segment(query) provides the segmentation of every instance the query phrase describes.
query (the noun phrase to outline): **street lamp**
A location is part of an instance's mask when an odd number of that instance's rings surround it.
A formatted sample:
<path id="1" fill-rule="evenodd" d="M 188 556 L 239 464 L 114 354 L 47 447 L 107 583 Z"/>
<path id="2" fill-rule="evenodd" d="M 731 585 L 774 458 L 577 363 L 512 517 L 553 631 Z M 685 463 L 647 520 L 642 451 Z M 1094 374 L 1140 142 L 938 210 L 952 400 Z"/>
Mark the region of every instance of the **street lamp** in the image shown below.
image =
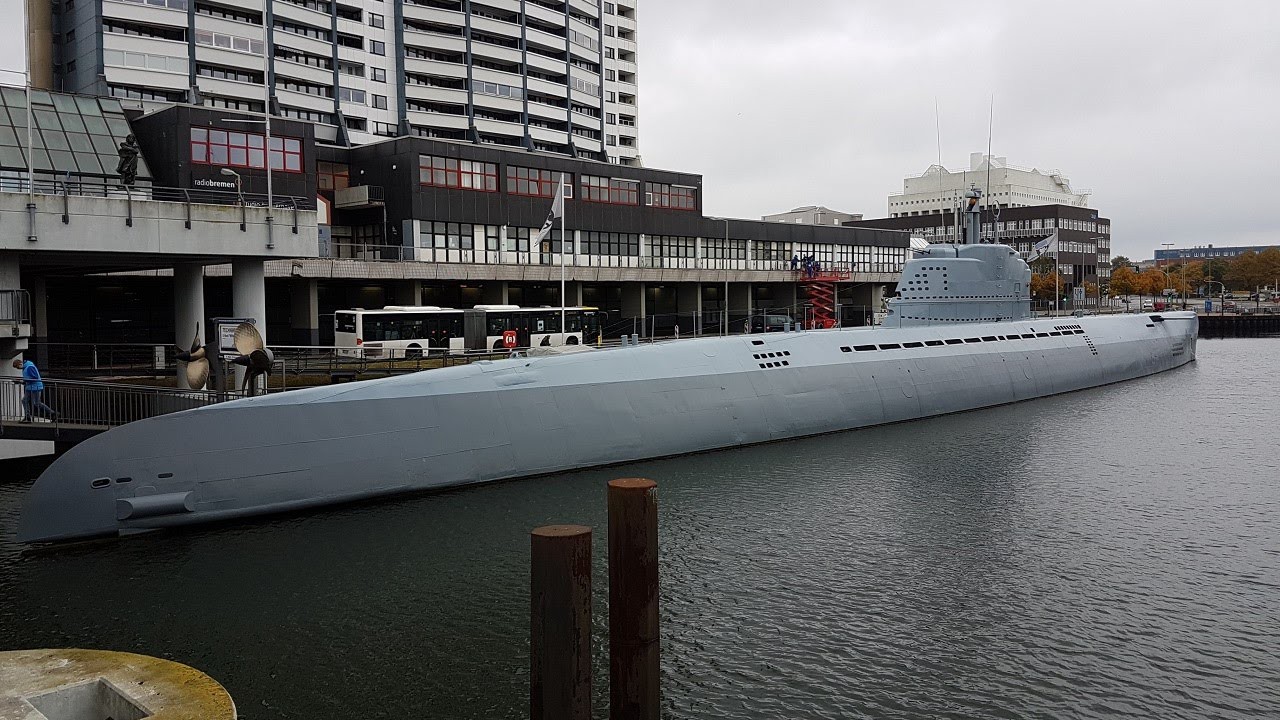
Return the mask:
<path id="1" fill-rule="evenodd" d="M 729 284 L 728 275 L 726 271 L 724 285 L 724 294 L 722 304 L 722 335 L 728 336 L 729 289 Z M 726 217 L 708 217 L 708 219 L 724 221 L 724 254 L 729 254 L 729 219 Z"/>
<path id="2" fill-rule="evenodd" d="M 1220 296 L 1219 308 L 1220 310 L 1220 315 L 1225 315 L 1225 308 L 1224 304 L 1225 300 L 1225 284 L 1219 281 L 1208 279 L 1204 281 L 1207 284 L 1217 284 L 1222 288 Z"/>
<path id="3" fill-rule="evenodd" d="M 221 169 L 220 173 L 225 176 L 231 176 L 235 178 L 237 197 L 241 205 L 245 204 L 242 192 L 241 176 L 235 171 L 225 167 Z"/>

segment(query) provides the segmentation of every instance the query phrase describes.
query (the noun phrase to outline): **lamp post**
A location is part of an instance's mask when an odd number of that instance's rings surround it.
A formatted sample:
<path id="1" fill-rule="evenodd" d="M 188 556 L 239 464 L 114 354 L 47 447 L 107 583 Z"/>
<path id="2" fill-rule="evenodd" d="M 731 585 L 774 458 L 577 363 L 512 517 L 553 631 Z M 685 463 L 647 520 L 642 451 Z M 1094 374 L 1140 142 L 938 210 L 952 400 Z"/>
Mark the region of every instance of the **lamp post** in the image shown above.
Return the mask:
<path id="1" fill-rule="evenodd" d="M 32 125 L 33 111 L 31 99 L 30 66 L 30 54 L 27 52 L 27 68 L 21 71 L 0 69 L 0 72 L 21 76 L 23 80 L 26 106 L 26 148 L 28 201 L 26 209 L 28 216 L 28 229 L 27 240 L 33 242 L 37 240 L 35 224 L 36 210 L 34 199 L 34 182 L 33 137 Z M 24 43 L 30 36 L 26 28 L 27 18 L 24 11 Z"/>
<path id="2" fill-rule="evenodd" d="M 235 178 L 237 197 L 239 202 L 242 206 L 244 203 L 241 179 L 240 175 L 236 171 L 225 167 L 221 169 L 220 174 L 227 176 L 231 176 Z"/>
<path id="3" fill-rule="evenodd" d="M 1224 283 L 1210 279 L 1203 281 L 1207 284 L 1217 284 L 1222 288 L 1221 292 L 1219 305 L 1220 315 L 1225 315 L 1225 308 L 1224 304 L 1225 300 L 1225 287 Z"/>
<path id="4" fill-rule="evenodd" d="M 249 119 L 223 118 L 223 122 L 237 123 L 260 124 L 264 126 L 265 141 L 264 154 L 264 162 L 266 173 L 267 197 L 267 213 L 266 217 L 267 233 L 267 249 L 274 249 L 274 241 L 273 228 L 274 216 L 272 158 L 272 145 L 270 103 L 270 88 L 265 85 L 266 79 L 264 74 L 264 89 L 266 93 L 264 108 L 263 119 Z M 282 143 L 282 165 L 284 155 Z"/>
<path id="5" fill-rule="evenodd" d="M 724 292 L 722 306 L 722 335 L 728 336 L 729 289 L 729 282 L 727 272 L 726 272 L 724 284 Z M 729 239 L 729 219 L 726 217 L 709 217 L 707 218 L 713 220 L 723 221 L 724 225 L 724 253 L 728 255 Z"/>

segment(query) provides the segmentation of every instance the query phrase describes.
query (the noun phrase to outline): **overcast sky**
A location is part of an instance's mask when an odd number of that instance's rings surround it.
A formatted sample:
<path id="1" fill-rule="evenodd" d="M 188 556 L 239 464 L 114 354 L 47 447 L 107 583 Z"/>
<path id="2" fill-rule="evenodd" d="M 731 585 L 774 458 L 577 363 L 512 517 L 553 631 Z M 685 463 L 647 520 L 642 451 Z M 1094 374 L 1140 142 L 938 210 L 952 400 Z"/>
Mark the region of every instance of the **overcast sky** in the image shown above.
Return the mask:
<path id="1" fill-rule="evenodd" d="M 703 174 L 706 214 L 754 217 L 812 203 L 883 218 L 889 191 L 901 190 L 903 176 L 922 173 L 938 156 L 934 106 L 940 107 L 942 163 L 952 169 L 967 168 L 969 153 L 987 149 L 988 105 L 994 95 L 993 153 L 1018 166 L 1061 170 L 1077 189 L 1093 190 L 1092 205 L 1113 221 L 1113 253 L 1148 259 L 1161 244 L 1280 244 L 1280 3 L 1270 0 L 1217 2 L 1078 0 L 1072 3 L 809 0 L 639 0 L 640 150 L 647 166 Z M 0 68 L 22 68 L 20 0 L 0 0 L 0 17 L 16 20 L 0 28 Z"/>

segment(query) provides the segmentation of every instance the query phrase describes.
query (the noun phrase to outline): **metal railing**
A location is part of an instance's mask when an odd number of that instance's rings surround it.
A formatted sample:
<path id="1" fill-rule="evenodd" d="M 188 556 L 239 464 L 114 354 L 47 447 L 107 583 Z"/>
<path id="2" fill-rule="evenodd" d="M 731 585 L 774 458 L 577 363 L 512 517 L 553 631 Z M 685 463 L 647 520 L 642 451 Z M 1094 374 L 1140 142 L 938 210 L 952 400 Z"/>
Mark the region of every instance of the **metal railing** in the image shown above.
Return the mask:
<path id="1" fill-rule="evenodd" d="M 30 414 L 24 406 L 25 384 L 21 379 L 12 379 L 0 387 L 0 417 L 6 422 L 20 422 L 28 418 L 33 422 L 49 422 L 57 426 L 71 425 L 108 428 L 147 418 L 213 404 L 238 397 L 234 394 L 74 380 L 44 379 L 39 400 L 53 410 L 53 415 L 35 408 Z"/>
<path id="2" fill-rule="evenodd" d="M 23 324 L 31 324 L 31 303 L 28 291 L 20 289 L 1 289 L 0 294 L 0 324 L 10 325 L 15 328 L 15 335 L 17 326 Z"/>
<path id="3" fill-rule="evenodd" d="M 117 178 L 77 176 L 58 179 L 36 179 L 33 186 L 25 177 L 0 177 L 0 192 L 25 193 L 31 190 L 40 195 L 51 195 L 112 198 L 219 205 L 245 205 L 251 207 L 266 207 L 268 203 L 266 194 L 250 193 L 240 193 L 230 189 L 196 188 L 175 188 L 149 185 L 145 182 L 126 187 L 120 184 Z M 282 209 L 315 210 L 315 200 L 286 195 L 273 195 L 271 199 L 274 207 Z"/>
<path id="4" fill-rule="evenodd" d="M 559 267 L 560 254 L 525 250 L 491 250 L 467 248 L 420 247 L 331 241 L 321 246 L 321 259 L 342 259 L 390 262 L 416 262 Z M 581 253 L 577 255 L 565 254 L 565 267 L 599 268 L 758 271 L 792 271 L 790 260 L 774 259 L 729 259 L 620 255 L 597 255 Z M 901 273 L 904 262 L 843 262 L 830 264 L 850 273 Z"/>

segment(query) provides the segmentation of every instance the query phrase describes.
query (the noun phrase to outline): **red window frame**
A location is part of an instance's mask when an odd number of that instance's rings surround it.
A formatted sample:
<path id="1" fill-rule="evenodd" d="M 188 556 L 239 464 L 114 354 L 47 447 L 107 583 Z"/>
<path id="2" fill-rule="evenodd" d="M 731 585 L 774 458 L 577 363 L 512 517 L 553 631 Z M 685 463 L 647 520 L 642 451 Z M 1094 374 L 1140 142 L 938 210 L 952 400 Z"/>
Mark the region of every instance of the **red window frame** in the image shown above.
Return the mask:
<path id="1" fill-rule="evenodd" d="M 207 127 L 191 127 L 189 144 L 191 162 L 195 164 L 265 170 L 266 138 L 263 134 Z M 270 156 L 272 172 L 304 173 L 301 139 L 284 136 L 272 136 Z"/>
<path id="2" fill-rule="evenodd" d="M 425 155 L 420 155 L 420 185 L 488 192 L 497 192 L 497 165 L 493 163 Z"/>
<path id="3" fill-rule="evenodd" d="M 598 176 L 582 175 L 580 199 L 587 202 L 632 206 L 639 205 L 640 181 L 623 180 Z"/>
<path id="4" fill-rule="evenodd" d="M 517 166 L 506 166 L 506 194 L 531 197 L 550 198 L 554 197 L 561 173 L 552 170 L 529 168 Z M 572 191 L 573 187 L 572 174 L 564 173 L 567 195 L 568 199 L 573 197 Z"/>
<path id="5" fill-rule="evenodd" d="M 696 192 L 694 188 L 674 186 L 663 183 L 646 183 L 646 190 L 648 197 L 647 202 L 650 206 L 681 210 L 696 210 Z"/>

